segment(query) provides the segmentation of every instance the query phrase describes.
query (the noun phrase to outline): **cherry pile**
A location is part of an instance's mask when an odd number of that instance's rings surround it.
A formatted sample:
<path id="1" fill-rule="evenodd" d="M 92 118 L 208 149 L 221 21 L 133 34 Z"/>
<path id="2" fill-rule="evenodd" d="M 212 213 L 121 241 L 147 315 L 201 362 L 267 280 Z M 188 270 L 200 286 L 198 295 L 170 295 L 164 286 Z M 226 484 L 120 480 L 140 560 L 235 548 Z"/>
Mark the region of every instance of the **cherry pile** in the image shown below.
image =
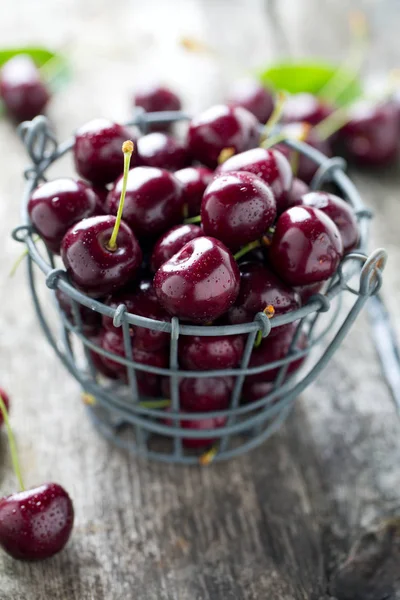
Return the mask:
<path id="1" fill-rule="evenodd" d="M 33 226 L 49 249 L 63 261 L 70 282 L 81 291 L 113 308 L 123 303 L 130 313 L 168 323 L 174 315 L 184 323 L 202 325 L 247 323 L 263 310 L 271 318 L 297 309 L 334 274 L 344 253 L 356 248 L 360 236 L 355 216 L 346 201 L 326 192 L 310 192 L 306 182 L 294 176 L 290 162 L 280 148 L 261 145 L 259 120 L 270 116 L 272 107 L 267 95 L 254 86 L 246 95 L 242 87 L 234 102 L 209 108 L 189 123 L 185 140 L 176 139 L 171 130 L 156 131 L 140 136 L 137 130 L 103 119 L 94 120 L 77 130 L 72 154 L 78 177 L 57 179 L 43 183 L 33 192 L 27 208 Z M 180 336 L 178 353 L 180 370 L 232 369 L 240 365 L 245 343 L 245 336 Z M 216 428 L 224 425 L 226 419 L 191 420 L 192 412 L 227 409 L 234 382 L 232 377 L 182 378 L 179 384 L 181 408 L 188 415 L 181 425 L 187 428 Z M 169 364 L 169 334 L 131 325 L 131 345 L 134 362 L 166 369 Z M 122 330 L 109 319 L 81 306 L 80 313 L 84 333 L 92 341 L 119 357 L 125 357 Z M 285 358 L 295 332 L 294 324 L 277 328 L 253 350 L 250 367 Z M 137 94 L 135 101 L 149 111 L 180 107 L 180 100 L 166 88 L 154 87 Z M 169 380 L 160 376 L 137 371 L 139 392 L 146 397 L 169 398 Z M 267 393 L 276 374 L 276 368 L 245 379 L 243 401 L 252 401 Z M 91 350 L 92 360 L 100 376 L 127 382 L 126 366 Z M 288 120 L 298 113 L 317 122 L 329 109 L 303 101 L 302 111 L 292 102 L 283 117 Z M 71 305 L 67 296 L 58 291 L 56 296 L 67 319 L 73 320 Z M 290 364 L 289 374 L 302 364 L 300 359 Z M 209 439 L 195 440 L 196 447 L 209 445 Z M 303 337 L 297 346 L 304 348 L 308 341 Z M 194 441 L 184 440 L 186 446 L 193 446 Z"/>

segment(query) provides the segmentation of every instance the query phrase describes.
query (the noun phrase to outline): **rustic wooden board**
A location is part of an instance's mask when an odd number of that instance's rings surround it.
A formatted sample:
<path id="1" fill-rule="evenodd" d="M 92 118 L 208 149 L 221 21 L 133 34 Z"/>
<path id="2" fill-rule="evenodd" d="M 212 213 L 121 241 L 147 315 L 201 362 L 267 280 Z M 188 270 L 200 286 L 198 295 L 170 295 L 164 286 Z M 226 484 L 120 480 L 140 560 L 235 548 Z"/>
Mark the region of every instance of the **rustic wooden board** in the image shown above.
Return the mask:
<path id="1" fill-rule="evenodd" d="M 366 317 L 362 316 L 323 376 L 304 393 L 285 427 L 262 447 L 232 462 L 207 469 L 184 468 L 141 462 L 114 448 L 98 436 L 86 418 L 77 387 L 48 348 L 34 317 L 23 268 L 12 281 L 7 275 L 20 249 L 9 237 L 9 231 L 17 222 L 25 156 L 9 124 L 0 122 L 0 232 L 1 240 L 0 383 L 12 393 L 14 423 L 28 486 L 54 479 L 69 489 L 76 507 L 76 529 L 66 551 L 46 563 L 26 565 L 0 555 L 0 600 L 236 600 L 329 600 L 329 580 L 360 533 L 376 522 L 397 515 L 400 509 L 400 426 L 373 349 Z M 187 104 L 195 110 L 221 98 L 227 82 L 240 72 L 279 55 L 322 54 L 336 59 L 344 55 L 347 41 L 346 21 L 347 1 L 178 0 L 145 2 L 121 0 L 53 3 L 49 0 L 7 2 L 0 23 L 2 45 L 37 41 L 69 49 L 74 65 L 74 81 L 52 102 L 51 115 L 61 139 L 75 127 L 97 114 L 124 119 L 128 113 L 128 95 L 136 80 L 153 71 L 183 91 Z M 392 171 L 378 175 L 357 173 L 354 177 L 377 216 L 373 231 L 374 245 L 385 245 L 390 254 L 383 291 L 400 333 L 399 294 L 400 174 Z M 373 55 L 370 59 L 371 70 L 398 66 L 400 54 L 396 46 L 400 17 L 397 0 L 351 3 L 366 7 L 373 24 Z M 188 55 L 177 44 L 181 35 L 191 35 L 207 41 L 219 52 L 220 58 Z M 5 494 L 16 488 L 3 434 L 0 449 L 0 490 Z M 382 595 L 368 598 L 400 598 L 394 579 Z M 339 600 L 352 597 L 344 595 L 343 574 L 335 578 L 335 594 Z"/>

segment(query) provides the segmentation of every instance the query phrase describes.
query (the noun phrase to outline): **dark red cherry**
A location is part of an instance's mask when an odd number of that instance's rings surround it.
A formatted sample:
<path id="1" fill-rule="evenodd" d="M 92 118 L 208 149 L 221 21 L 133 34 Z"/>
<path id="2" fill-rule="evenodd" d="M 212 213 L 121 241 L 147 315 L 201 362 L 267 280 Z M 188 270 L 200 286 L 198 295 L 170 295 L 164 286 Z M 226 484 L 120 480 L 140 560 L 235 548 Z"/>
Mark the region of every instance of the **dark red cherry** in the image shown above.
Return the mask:
<path id="1" fill-rule="evenodd" d="M 125 140 L 135 140 L 132 129 L 113 122 L 106 119 L 94 119 L 81 127 L 75 134 L 75 141 L 73 151 L 75 167 L 80 176 L 88 180 L 97 186 L 102 186 L 108 183 L 115 181 L 123 171 L 123 162 L 121 158 L 121 147 Z M 135 150 L 134 154 L 132 162 L 135 162 Z"/>
<path id="2" fill-rule="evenodd" d="M 274 106 L 274 99 L 271 91 L 264 87 L 256 80 L 248 78 L 236 81 L 230 92 L 228 100 L 228 105 L 235 107 L 240 106 L 246 109 L 250 112 L 262 123 L 266 123 L 272 113 Z"/>
<path id="3" fill-rule="evenodd" d="M 145 397 L 156 398 L 161 397 L 161 376 L 155 374 L 137 371 L 136 372 L 136 377 L 138 390 L 140 395 Z"/>
<path id="4" fill-rule="evenodd" d="M 219 417 L 211 417 L 198 420 L 190 419 L 190 413 L 188 413 L 188 419 L 181 420 L 181 425 L 184 429 L 197 431 L 210 430 L 215 430 L 215 437 L 199 438 L 187 438 L 183 437 L 182 440 L 183 446 L 190 449 L 201 449 L 210 446 L 216 442 L 218 434 L 218 429 L 224 427 L 227 421 L 227 417 L 217 416 Z"/>
<path id="5" fill-rule="evenodd" d="M 249 365 L 249 367 L 256 367 L 284 359 L 288 353 L 297 325 L 292 323 L 290 327 L 286 328 L 281 335 L 264 338 L 259 347 L 253 349 Z M 246 381 L 250 383 L 257 382 L 270 382 L 274 381 L 281 367 L 277 367 L 254 375 L 247 376 Z M 306 358 L 304 357 L 291 361 L 287 374 L 291 374 L 300 368 Z M 307 339 L 304 333 L 302 334 L 296 348 L 304 349 L 307 345 Z"/>
<path id="6" fill-rule="evenodd" d="M 312 125 L 316 125 L 328 117 L 334 110 L 327 104 L 323 102 L 313 95 L 308 93 L 299 93 L 288 96 L 283 106 L 282 117 L 281 121 L 285 123 L 302 122 L 306 122 Z"/>
<path id="7" fill-rule="evenodd" d="M 155 245 L 152 253 L 150 262 L 152 271 L 156 272 L 160 266 L 168 260 L 188 242 L 196 238 L 205 235 L 201 227 L 191 224 L 181 224 L 174 227 L 161 236 Z"/>
<path id="8" fill-rule="evenodd" d="M 124 304 L 128 312 L 140 316 L 159 321 L 170 321 L 170 317 L 161 306 L 158 300 L 153 287 L 150 282 L 145 281 L 132 291 L 122 291 L 109 297 L 105 303 L 112 308 L 116 309 L 120 304 Z M 168 346 L 170 337 L 169 333 L 136 326 L 130 325 L 133 346 L 139 348 L 152 352 Z M 115 328 L 111 317 L 103 316 L 103 325 L 107 330 L 120 331 L 120 328 Z"/>
<path id="9" fill-rule="evenodd" d="M 236 250 L 261 237 L 275 221 L 276 215 L 276 202 L 270 187 L 261 179 L 253 173 L 242 171 L 218 175 L 207 188 L 204 194 L 201 207 L 201 220 L 204 233 L 220 240 L 232 250 Z"/>
<path id="10" fill-rule="evenodd" d="M 223 314 L 233 303 L 238 295 L 240 278 L 238 266 L 229 250 L 218 240 L 208 237 L 199 237 L 189 242 L 179 251 L 158 269 L 154 278 L 154 287 L 159 301 L 170 314 L 189 321 L 207 323 L 214 320 Z"/>
<path id="11" fill-rule="evenodd" d="M 82 321 L 83 333 L 88 336 L 95 335 L 98 331 L 101 325 L 101 314 L 81 304 L 77 303 L 78 312 Z M 61 309 L 65 314 L 69 321 L 76 325 L 73 314 L 72 303 L 70 297 L 59 289 L 57 289 L 55 294 Z"/>
<path id="12" fill-rule="evenodd" d="M 142 260 L 142 252 L 135 236 L 127 225 L 122 220 L 118 234 L 116 249 L 109 249 L 109 244 L 116 220 L 114 216 L 107 215 L 88 218 L 74 225 L 64 236 L 61 246 L 61 256 L 70 278 L 74 285 L 89 295 L 95 297 L 100 297 L 112 292 L 134 279 Z"/>
<path id="13" fill-rule="evenodd" d="M 201 412 L 225 410 L 229 405 L 234 384 L 233 377 L 222 376 L 224 377 L 190 378 L 184 378 L 179 381 L 179 391 L 180 409 L 190 412 Z M 162 393 L 166 398 L 170 398 L 170 383 L 169 378 L 163 378 L 162 383 Z"/>
<path id="14" fill-rule="evenodd" d="M 298 178 L 308 183 L 310 183 L 318 168 L 318 165 L 304 154 L 297 152 L 286 145 L 282 143 L 277 145 L 276 148 L 285 155 L 288 160 L 295 166 L 295 172 Z M 332 149 L 329 141 L 321 139 L 315 129 L 310 129 L 303 141 L 326 156 L 332 157 Z M 301 136 L 304 127 L 304 123 L 292 123 L 284 127 L 283 132 L 286 132 L 289 138 L 297 139 Z"/>
<path id="15" fill-rule="evenodd" d="M 332 220 L 321 211 L 315 208 L 298 206 L 289 209 L 282 214 L 277 221 L 276 228 L 269 251 L 269 260 L 276 273 L 288 284 L 294 286 L 306 285 L 327 279 L 335 273 L 343 254 L 343 246 L 339 230 Z"/>
<path id="16" fill-rule="evenodd" d="M 31 561 L 42 560 L 53 556 L 64 548 L 70 536 L 74 520 L 74 511 L 72 502 L 67 492 L 59 485 L 55 483 L 48 483 L 36 488 L 16 493 L 0 500 L 0 546 L 10 555 L 16 559 Z"/>
<path id="17" fill-rule="evenodd" d="M 155 352 L 151 352 L 134 346 L 132 337 L 132 349 L 133 361 L 144 364 L 165 369 L 168 365 L 168 348 L 163 348 L 159 349 Z M 101 340 L 102 348 L 107 351 L 115 354 L 121 357 L 126 357 L 122 332 L 115 330 L 107 330 Z M 126 378 L 126 366 L 108 357 L 103 357 L 103 360 L 107 367 L 115 372 L 121 377 Z M 143 372 L 143 376 L 148 375 Z"/>
<path id="18" fill-rule="evenodd" d="M 325 283 L 324 281 L 319 282 L 302 286 L 297 286 L 293 288 L 300 297 L 302 305 L 306 304 L 310 299 L 314 295 L 321 292 L 323 287 L 324 287 Z"/>
<path id="19" fill-rule="evenodd" d="M 15 121 L 19 122 L 32 119 L 38 115 L 43 113 L 49 100 L 50 96 L 49 92 L 45 84 L 41 79 L 39 71 L 30 57 L 26 55 L 17 55 L 6 62 L 3 66 L 0 73 L 0 95 L 7 112 Z"/>
<path id="20" fill-rule="evenodd" d="M 200 370 L 229 369 L 238 366 L 241 360 L 244 348 L 244 338 L 240 335 L 230 335 L 228 336 L 181 336 L 179 343 L 179 361 L 181 366 L 190 370 Z"/>
<path id="21" fill-rule="evenodd" d="M 318 191 L 316 192 L 311 192 L 302 197 L 304 206 L 310 206 L 318 209 L 325 213 L 336 224 L 341 236 L 343 244 L 344 252 L 348 252 L 356 247 L 359 241 L 359 230 L 356 217 L 350 205 L 342 199 L 335 195 L 325 192 Z"/>
<path id="22" fill-rule="evenodd" d="M 360 165 L 369 166 L 377 166 L 389 164 L 394 161 L 398 153 L 399 144 L 398 123 L 398 109 L 393 101 L 387 101 L 379 103 L 369 100 L 363 99 L 352 105 L 349 110 L 349 121 L 337 134 L 339 150 L 349 159 Z"/>
<path id="23" fill-rule="evenodd" d="M 69 228 L 75 223 L 91 215 L 95 212 L 98 199 L 92 188 L 87 184 L 81 181 L 76 181 L 70 178 L 64 178 L 46 182 L 34 190 L 28 203 L 28 211 L 32 224 L 45 242 L 47 247 L 54 253 L 59 253 L 62 239 Z"/>
<path id="24" fill-rule="evenodd" d="M 106 363 L 107 359 L 101 354 L 89 348 L 89 352 L 94 368 L 102 375 L 110 379 L 118 379 L 118 374 L 115 370 L 110 368 Z M 88 339 L 93 343 L 102 348 L 102 341 L 104 336 L 106 332 L 102 328 L 97 334 L 88 336 Z"/>
<path id="25" fill-rule="evenodd" d="M 161 84 L 153 82 L 147 82 L 138 87 L 135 92 L 133 98 L 133 105 L 143 108 L 147 112 L 176 111 L 181 110 L 181 101 L 177 95 L 169 88 Z M 149 131 L 168 131 L 170 128 L 170 124 L 166 123 L 157 123 L 148 127 Z"/>
<path id="26" fill-rule="evenodd" d="M 224 105 L 216 105 L 193 118 L 189 126 L 187 142 L 189 151 L 194 159 L 211 168 L 216 168 L 222 149 L 231 148 L 237 153 L 257 146 L 259 142 L 259 125 L 257 119 L 248 111 L 240 107 L 231 107 Z"/>
<path id="27" fill-rule="evenodd" d="M 93 216 L 95 216 L 107 214 L 106 203 L 107 198 L 109 191 L 107 187 L 103 186 L 93 186 L 92 190 L 93 189 L 96 195 L 96 207 Z"/>
<path id="28" fill-rule="evenodd" d="M 9 412 L 10 407 L 10 403 L 8 394 L 5 392 L 3 388 L 0 388 L 0 396 L 2 399 L 5 405 L 7 412 Z M 2 411 L 0 411 L 0 428 L 2 424 L 3 424 L 4 420 Z"/>
<path id="29" fill-rule="evenodd" d="M 292 186 L 287 196 L 287 200 L 288 208 L 290 208 L 294 206 L 298 206 L 302 204 L 302 197 L 310 191 L 309 186 L 303 181 L 295 176 L 292 183 Z"/>
<path id="30" fill-rule="evenodd" d="M 147 167 L 136 167 L 129 171 L 123 216 L 124 220 L 139 238 L 150 236 L 155 237 L 181 221 L 183 216 L 183 203 L 180 183 L 171 172 L 162 169 Z M 117 180 L 108 196 L 107 204 L 110 214 L 117 214 L 122 187 L 123 177 Z"/>
<path id="31" fill-rule="evenodd" d="M 292 184 L 292 171 L 289 163 L 282 153 L 274 149 L 255 148 L 231 157 L 218 167 L 217 173 L 221 174 L 236 171 L 244 171 L 253 173 L 259 177 L 270 186 L 275 198 L 278 213 L 282 212 L 287 206 L 287 196 Z"/>
<path id="32" fill-rule="evenodd" d="M 199 166 L 200 167 L 189 167 L 176 171 L 175 175 L 182 185 L 183 203 L 186 208 L 187 206 L 187 216 L 196 216 L 200 213 L 201 201 L 206 188 L 212 180 L 214 175 L 212 171 L 208 168 Z"/>
<path id="33" fill-rule="evenodd" d="M 272 306 L 276 317 L 298 309 L 301 305 L 299 297 L 294 290 L 278 278 L 268 267 L 257 262 L 248 262 L 240 265 L 240 291 L 235 303 L 229 310 L 227 314 L 228 322 L 232 324 L 246 323 L 252 321 L 257 313 L 265 310 L 267 306 Z M 282 333 L 285 326 L 271 329 L 270 336 Z"/>
<path id="34" fill-rule="evenodd" d="M 243 387 L 241 401 L 244 403 L 248 403 L 255 402 L 263 398 L 272 392 L 274 385 L 272 382 L 260 381 L 248 381 L 246 377 Z M 271 404 L 277 402 L 276 398 Z"/>
<path id="35" fill-rule="evenodd" d="M 139 138 L 137 142 L 138 161 L 140 165 L 158 168 L 163 168 L 171 171 L 175 171 L 183 168 L 189 163 L 189 159 L 187 151 L 183 143 L 182 143 L 174 137 L 160 132 L 155 132 L 146 135 Z"/>

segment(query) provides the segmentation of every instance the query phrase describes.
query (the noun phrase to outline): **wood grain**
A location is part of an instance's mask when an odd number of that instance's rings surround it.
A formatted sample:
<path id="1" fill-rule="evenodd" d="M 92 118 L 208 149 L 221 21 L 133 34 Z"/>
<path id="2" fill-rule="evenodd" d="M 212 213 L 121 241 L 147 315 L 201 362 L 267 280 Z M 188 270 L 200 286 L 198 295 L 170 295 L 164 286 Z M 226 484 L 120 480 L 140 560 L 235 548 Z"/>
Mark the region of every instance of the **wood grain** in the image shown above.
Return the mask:
<path id="1" fill-rule="evenodd" d="M 373 350 L 366 317 L 362 316 L 321 378 L 306 391 L 283 429 L 259 449 L 229 463 L 204 469 L 145 463 L 117 450 L 98 436 L 86 418 L 77 387 L 48 348 L 34 316 L 23 269 L 10 281 L 7 273 L 21 249 L 9 237 L 10 229 L 17 224 L 25 156 L 9 123 L 0 122 L 0 232 L 1 244 L 0 379 L 13 398 L 13 420 L 28 486 L 54 479 L 69 489 L 76 507 L 76 529 L 66 551 L 43 564 L 22 564 L 0 555 L 0 600 L 16 600 L 328 600 L 331 579 L 334 593 L 341 599 L 344 567 L 334 576 L 355 539 L 370 525 L 398 514 L 400 507 L 400 427 Z M 348 38 L 346 26 L 347 1 L 314 0 L 267 2 L 259 0 L 196 0 L 144 1 L 68 0 L 58 3 L 46 0 L 7 2 L 0 23 L 2 45 L 35 41 L 67 49 L 73 62 L 74 80 L 53 100 L 50 112 L 61 140 L 84 121 L 100 114 L 123 120 L 129 112 L 129 93 L 136 81 L 151 72 L 181 89 L 188 107 L 196 110 L 222 98 L 230 78 L 280 55 L 320 54 L 337 59 L 344 55 Z M 398 170 L 378 174 L 354 173 L 355 180 L 376 213 L 372 246 L 385 245 L 391 256 L 385 276 L 384 295 L 400 332 L 399 294 L 400 176 Z M 397 34 L 400 23 L 399 5 L 396 1 L 355 2 L 371 15 L 374 55 L 369 61 L 371 71 L 399 66 Z M 200 38 L 214 47 L 220 57 L 188 55 L 178 44 L 182 34 Z M 0 448 L 0 490 L 5 494 L 16 488 L 3 435 Z M 53 173 L 72 172 L 68 160 Z M 394 587 L 386 597 L 396 599 Z"/>

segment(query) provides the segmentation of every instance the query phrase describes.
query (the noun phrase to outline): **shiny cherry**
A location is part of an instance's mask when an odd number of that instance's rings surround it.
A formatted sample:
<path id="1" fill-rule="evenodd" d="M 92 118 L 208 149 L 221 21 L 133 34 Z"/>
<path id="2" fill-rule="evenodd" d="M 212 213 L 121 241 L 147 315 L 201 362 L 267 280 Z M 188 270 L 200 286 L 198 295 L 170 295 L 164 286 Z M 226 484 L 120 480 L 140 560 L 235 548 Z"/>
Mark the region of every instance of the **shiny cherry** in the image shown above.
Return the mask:
<path id="1" fill-rule="evenodd" d="M 293 322 L 290 327 L 285 329 L 282 334 L 272 337 L 267 337 L 262 340 L 260 346 L 253 349 L 249 364 L 249 367 L 255 367 L 268 364 L 283 359 L 287 356 L 297 325 Z M 246 381 L 250 383 L 257 382 L 270 382 L 274 381 L 279 372 L 280 366 L 254 375 L 247 376 Z M 304 356 L 290 362 L 287 374 L 291 374 L 298 370 L 305 360 Z M 304 349 L 307 345 L 307 340 L 306 335 L 302 334 L 296 348 Z"/>
<path id="2" fill-rule="evenodd" d="M 190 370 L 200 370 L 229 369 L 238 366 L 242 357 L 244 346 L 244 338 L 240 335 L 230 335 L 228 336 L 181 336 L 179 343 L 179 361 L 181 366 Z"/>
<path id="3" fill-rule="evenodd" d="M 224 376 L 220 377 L 192 378 L 184 378 L 179 381 L 179 391 L 180 409 L 190 412 L 201 412 L 216 411 L 226 409 L 229 405 L 234 384 L 233 377 Z M 162 383 L 162 392 L 165 397 L 170 399 L 170 383 L 169 378 L 163 378 Z"/>
<path id="4" fill-rule="evenodd" d="M 211 168 L 216 168 L 222 150 L 229 148 L 236 153 L 258 146 L 259 138 L 259 123 L 252 113 L 241 107 L 231 107 L 224 105 L 216 105 L 193 118 L 189 126 L 187 141 L 188 149 L 194 159 Z"/>
<path id="5" fill-rule="evenodd" d="M 197 216 L 200 212 L 201 203 L 204 192 L 206 188 L 212 180 L 214 175 L 212 171 L 205 167 L 197 166 L 199 167 L 188 167 L 179 170 L 174 173 L 176 178 L 181 182 L 183 198 L 183 203 L 186 208 L 187 214 L 188 217 Z"/>
<path id="6" fill-rule="evenodd" d="M 143 281 L 132 291 L 122 291 L 109 297 L 106 301 L 105 304 L 115 309 L 121 304 L 125 304 L 127 312 L 140 316 L 159 321 L 170 321 L 170 317 L 161 306 L 158 300 L 151 282 L 147 281 Z M 131 325 L 130 326 L 133 347 L 140 348 L 152 352 L 168 346 L 170 337 L 169 333 Z M 103 325 L 107 330 L 120 331 L 120 328 L 115 328 L 111 317 L 103 316 Z"/>
<path id="7" fill-rule="evenodd" d="M 349 110 L 349 121 L 337 134 L 339 151 L 349 159 L 360 165 L 369 166 L 379 166 L 392 163 L 398 155 L 399 143 L 398 109 L 393 101 L 387 101 L 379 103 L 369 100 L 363 99 L 352 105 Z"/>
<path id="8" fill-rule="evenodd" d="M 279 144 L 275 147 L 285 155 L 288 160 L 295 165 L 295 172 L 298 178 L 309 184 L 318 169 L 318 165 L 304 154 L 295 151 L 284 144 Z M 321 139 L 315 129 L 310 129 L 303 140 L 307 144 L 319 151 L 326 156 L 331 157 L 332 153 L 330 141 Z M 292 123 L 284 127 L 283 132 L 286 132 L 289 138 L 298 139 L 302 134 L 304 127 L 304 123 Z"/>
<path id="9" fill-rule="evenodd" d="M 107 214 L 106 209 L 106 202 L 109 191 L 108 187 L 102 186 L 93 186 L 92 190 L 93 189 L 96 195 L 96 207 L 93 216 L 95 216 Z"/>
<path id="10" fill-rule="evenodd" d="M 5 405 L 7 412 L 9 412 L 10 406 L 10 402 L 8 394 L 5 392 L 3 388 L 0 388 L 0 396 L 2 399 Z M 3 424 L 4 420 L 3 414 L 1 410 L 0 412 L 0 426 Z"/>
<path id="11" fill-rule="evenodd" d="M 229 250 L 218 240 L 208 237 L 199 237 L 189 242 L 179 251 L 158 269 L 154 278 L 154 287 L 159 301 L 169 313 L 182 319 L 202 323 L 206 323 L 214 320 L 223 314 L 233 303 L 238 295 L 240 278 L 238 266 Z"/>
<path id="12" fill-rule="evenodd" d="M 310 191 L 309 186 L 303 181 L 295 176 L 292 183 L 292 186 L 287 196 L 287 208 L 290 208 L 294 206 L 298 206 L 302 204 L 302 197 Z"/>
<path id="13" fill-rule="evenodd" d="M 152 253 L 150 263 L 152 272 L 156 272 L 160 266 L 168 260 L 188 242 L 195 238 L 203 236 L 204 232 L 200 227 L 193 224 L 181 224 L 174 227 L 161 236 L 155 245 Z"/>
<path id="14" fill-rule="evenodd" d="M 300 299 L 296 292 L 277 277 L 267 266 L 257 262 L 244 262 L 240 267 L 240 291 L 235 303 L 229 310 L 227 314 L 227 321 L 232 324 L 246 323 L 252 321 L 258 312 L 263 312 L 266 307 L 272 306 L 276 317 L 295 310 L 301 306 Z M 281 334 L 285 326 L 281 326 L 271 330 L 270 336 Z"/>
<path id="15" fill-rule="evenodd" d="M 292 171 L 289 163 L 284 155 L 280 151 L 273 149 L 255 148 L 228 158 L 218 169 L 216 173 L 223 174 L 233 171 L 244 171 L 253 173 L 259 177 L 270 186 L 276 201 L 277 212 L 280 213 L 287 207 L 287 196 L 292 184 Z"/>
<path id="16" fill-rule="evenodd" d="M 132 337 L 132 343 L 131 341 L 133 361 L 155 367 L 164 368 L 168 367 L 168 348 L 160 348 L 155 352 L 148 351 L 134 346 Z M 106 330 L 101 342 L 103 349 L 116 355 L 122 357 L 126 357 L 122 332 L 119 330 Z M 126 366 L 110 358 L 104 356 L 103 360 L 106 366 L 121 377 L 126 378 Z M 148 373 L 142 373 L 146 376 Z"/>
<path id="17" fill-rule="evenodd" d="M 7 112 L 15 121 L 19 122 L 32 119 L 38 115 L 43 113 L 50 98 L 50 94 L 45 84 L 41 79 L 39 71 L 30 57 L 26 55 L 17 55 L 6 62 L 3 66 L 0 72 L 0 95 Z"/>
<path id="18" fill-rule="evenodd" d="M 349 204 L 337 196 L 326 192 L 319 191 L 315 192 L 311 192 L 303 196 L 303 205 L 313 207 L 318 209 L 325 213 L 336 225 L 340 233 L 342 239 L 344 251 L 348 252 L 353 249 L 358 245 L 360 234 L 356 217 L 353 210 Z"/>
<path id="19" fill-rule="evenodd" d="M 274 222 L 276 217 L 276 202 L 270 187 L 258 176 L 250 172 L 238 171 L 219 175 L 210 183 L 204 194 L 201 207 L 201 223 L 205 234 L 217 238 L 232 250 L 236 250 L 245 245 L 260 238 Z"/>
<path id="20" fill-rule="evenodd" d="M 172 171 L 176 171 L 185 167 L 189 162 L 189 157 L 186 149 L 183 143 L 182 143 L 174 137 L 160 132 L 154 132 L 140 137 L 137 142 L 138 162 L 140 165 L 158 168 L 163 168 Z"/>
<path id="21" fill-rule="evenodd" d="M 18 492 L 0 500 L 0 546 L 10 555 L 16 559 L 31 561 L 42 560 L 53 556 L 64 548 L 71 534 L 74 518 L 74 511 L 72 502 L 67 492 L 59 485 L 55 483 L 48 483 L 34 489 Z"/>
<path id="22" fill-rule="evenodd" d="M 69 178 L 62 178 L 43 183 L 34 190 L 28 203 L 28 211 L 32 224 L 45 242 L 47 247 L 54 253 L 59 253 L 62 239 L 69 228 L 75 223 L 94 214 L 99 200 L 93 189 L 86 183 Z"/>
<path id="23" fill-rule="evenodd" d="M 110 249 L 109 244 L 117 219 L 110 215 L 87 218 L 81 221 L 68 230 L 61 243 L 61 256 L 71 281 L 78 288 L 89 295 L 95 297 L 101 297 L 118 289 L 133 279 L 141 265 L 142 253 L 138 241 L 127 224 L 121 221 L 117 241 L 117 249 Z"/>
<path id="24" fill-rule="evenodd" d="M 237 81 L 231 89 L 228 100 L 228 105 L 235 107 L 240 106 L 246 109 L 250 112 L 262 123 L 266 123 L 272 113 L 274 106 L 274 99 L 272 93 L 255 79 L 246 78 Z"/>
<path id="25" fill-rule="evenodd" d="M 269 251 L 270 264 L 278 275 L 289 285 L 298 286 L 314 283 L 328 279 L 335 273 L 343 253 L 343 246 L 339 230 L 332 220 L 320 210 L 312 207 L 296 206 L 285 211 L 279 218 Z"/>
<path id="26" fill-rule="evenodd" d="M 177 95 L 169 88 L 161 84 L 154 82 L 147 82 L 138 87 L 137 88 L 133 96 L 133 105 L 143 108 L 147 112 L 176 111 L 181 110 L 181 101 Z M 167 123 L 158 123 L 148 126 L 149 131 L 168 131 L 171 126 Z"/>
<path id="27" fill-rule="evenodd" d="M 283 107 L 282 116 L 282 122 L 286 123 L 301 122 L 306 122 L 312 125 L 316 125 L 328 117 L 334 110 L 327 104 L 323 102 L 313 95 L 308 93 L 299 93 L 288 96 Z"/>
<path id="28" fill-rule="evenodd" d="M 183 219 L 183 203 L 180 183 L 169 170 L 140 166 L 129 170 L 123 217 L 125 221 L 139 238 L 158 236 Z M 118 207 L 123 181 L 122 177 L 115 182 L 108 196 L 107 205 L 110 214 L 116 214 Z"/>
<path id="29" fill-rule="evenodd" d="M 78 312 L 82 321 L 82 329 L 84 334 L 89 336 L 97 333 L 101 325 L 101 314 L 81 304 L 77 303 Z M 71 298 L 59 289 L 57 289 L 55 294 L 61 309 L 64 312 L 67 319 L 76 325 L 73 313 Z"/>
<path id="30" fill-rule="evenodd" d="M 307 303 L 313 295 L 321 292 L 324 286 L 325 282 L 324 281 L 302 286 L 296 286 L 293 288 L 299 296 L 301 300 L 301 304 L 303 305 Z"/>
<path id="31" fill-rule="evenodd" d="M 73 152 L 75 167 L 80 176 L 99 186 L 115 181 L 123 171 L 123 163 L 121 159 L 121 146 L 125 140 L 134 139 L 133 131 L 129 128 L 105 119 L 93 119 L 84 125 L 76 132 Z M 136 159 L 136 153 L 134 149 L 134 157 L 132 162 L 135 163 Z"/>

